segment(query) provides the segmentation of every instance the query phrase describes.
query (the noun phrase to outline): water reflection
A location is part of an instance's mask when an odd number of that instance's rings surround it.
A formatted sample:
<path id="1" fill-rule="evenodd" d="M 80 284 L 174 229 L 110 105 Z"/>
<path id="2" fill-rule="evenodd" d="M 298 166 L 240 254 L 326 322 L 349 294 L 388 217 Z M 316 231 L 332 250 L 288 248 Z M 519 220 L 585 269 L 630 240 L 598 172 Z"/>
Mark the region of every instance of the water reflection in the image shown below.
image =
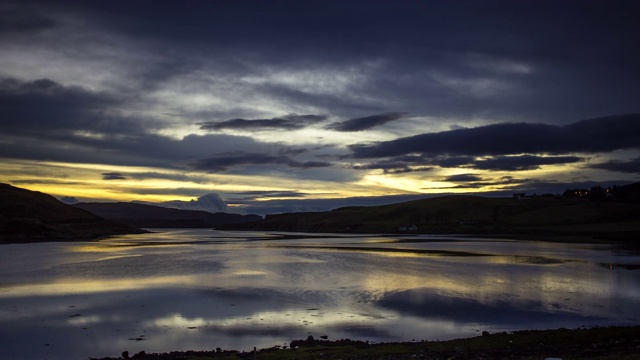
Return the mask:
<path id="1" fill-rule="evenodd" d="M 0 256 L 0 358 L 25 359 L 39 358 L 62 359 L 120 355 L 123 350 L 157 352 L 174 350 L 228 348 L 243 349 L 281 345 L 310 334 L 375 341 L 448 338 L 471 335 L 483 330 L 497 331 L 526 328 L 545 328 L 638 323 L 640 319 L 640 257 L 602 246 L 423 236 L 397 237 L 323 235 L 319 237 L 306 234 L 225 233 L 206 230 L 178 230 L 142 235 L 116 237 L 98 242 L 6 245 Z"/>

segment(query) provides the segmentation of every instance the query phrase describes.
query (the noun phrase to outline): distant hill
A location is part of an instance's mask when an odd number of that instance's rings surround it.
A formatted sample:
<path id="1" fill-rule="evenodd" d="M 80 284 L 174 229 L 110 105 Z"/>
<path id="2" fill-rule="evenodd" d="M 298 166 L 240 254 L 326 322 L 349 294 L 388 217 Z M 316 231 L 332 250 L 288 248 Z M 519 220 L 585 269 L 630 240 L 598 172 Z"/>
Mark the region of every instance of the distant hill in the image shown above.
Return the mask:
<path id="1" fill-rule="evenodd" d="M 570 235 L 612 238 L 638 238 L 640 234 L 640 204 L 631 202 L 611 201 L 592 201 L 581 199 L 569 199 L 551 196 L 544 196 L 517 198 L 495 198 L 461 195 L 451 195 L 381 206 L 365 207 L 346 207 L 326 212 L 292 213 L 266 216 L 264 220 L 227 227 L 232 229 L 279 231 L 380 233 L 513 234 Z"/>
<path id="2" fill-rule="evenodd" d="M 235 224 L 250 221 L 254 221 L 262 219 L 259 215 L 246 215 L 222 213 L 211 213 L 203 211 L 193 210 L 183 210 L 149 205 L 136 203 L 119 202 L 117 203 L 78 203 L 73 205 L 77 207 L 91 212 L 112 221 L 135 227 L 144 228 L 211 228 L 226 224 Z"/>
<path id="3" fill-rule="evenodd" d="M 69 240 L 86 239 L 118 234 L 139 233 L 144 231 L 128 226 L 111 222 L 85 210 L 68 205 L 61 202 L 49 195 L 16 187 L 6 184 L 0 184 L 0 243 L 7 242 L 24 242 L 50 240 Z"/>

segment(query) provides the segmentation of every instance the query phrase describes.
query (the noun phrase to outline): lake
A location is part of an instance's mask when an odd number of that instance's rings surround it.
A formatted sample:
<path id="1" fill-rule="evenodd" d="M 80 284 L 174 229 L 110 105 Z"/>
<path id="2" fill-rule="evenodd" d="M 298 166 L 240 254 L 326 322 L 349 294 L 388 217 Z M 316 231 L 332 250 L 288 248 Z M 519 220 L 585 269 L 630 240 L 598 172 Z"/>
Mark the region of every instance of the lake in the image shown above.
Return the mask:
<path id="1" fill-rule="evenodd" d="M 292 340 L 326 336 L 331 340 L 346 338 L 375 342 L 448 339 L 509 330 L 640 324 L 640 256 L 602 244 L 564 244 L 534 241 L 446 236 L 390 236 L 289 233 L 224 232 L 205 229 L 157 230 L 153 233 L 113 237 L 96 242 L 64 242 L 0 245 L 0 359 L 84 359 L 88 357 L 119 356 L 124 351 L 166 352 L 173 350 L 250 349 L 286 345 Z"/>

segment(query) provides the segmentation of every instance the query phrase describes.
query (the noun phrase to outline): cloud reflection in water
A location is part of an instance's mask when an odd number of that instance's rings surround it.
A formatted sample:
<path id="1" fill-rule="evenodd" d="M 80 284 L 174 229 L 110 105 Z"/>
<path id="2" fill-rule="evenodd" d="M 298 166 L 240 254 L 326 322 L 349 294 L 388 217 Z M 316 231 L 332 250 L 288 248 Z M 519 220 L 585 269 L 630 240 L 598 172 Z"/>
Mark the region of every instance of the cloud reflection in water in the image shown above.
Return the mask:
<path id="1" fill-rule="evenodd" d="M 0 358 L 58 358 L 119 355 L 123 350 L 153 352 L 194 349 L 269 347 L 312 335 L 380 341 L 449 338 L 476 334 L 480 330 L 500 331 L 509 329 L 638 323 L 640 319 L 640 273 L 632 267 L 605 267 L 600 264 L 615 263 L 618 255 L 609 248 L 507 241 L 482 242 L 472 239 L 406 237 L 397 239 L 368 236 L 281 237 L 262 233 L 231 234 L 205 230 L 176 231 L 112 238 L 101 242 L 10 245 L 3 247 L 0 270 Z M 625 263 L 640 264 L 640 257 L 626 255 Z"/>

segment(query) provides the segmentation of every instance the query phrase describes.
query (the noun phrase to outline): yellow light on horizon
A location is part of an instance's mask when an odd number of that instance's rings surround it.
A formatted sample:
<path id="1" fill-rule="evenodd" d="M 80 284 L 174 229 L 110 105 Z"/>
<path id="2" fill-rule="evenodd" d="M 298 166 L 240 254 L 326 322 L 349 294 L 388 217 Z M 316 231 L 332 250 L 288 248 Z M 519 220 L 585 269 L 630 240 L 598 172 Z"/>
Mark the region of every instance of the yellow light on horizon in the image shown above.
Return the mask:
<path id="1" fill-rule="evenodd" d="M 174 200 L 190 201 L 198 197 L 193 195 L 186 195 L 180 190 L 190 190 L 206 192 L 237 193 L 249 191 L 299 191 L 303 189 L 301 198 L 333 198 L 376 195 L 380 192 L 352 183 L 342 183 L 320 180 L 303 180 L 287 177 L 280 174 L 264 175 L 211 174 L 204 172 L 186 172 L 178 170 L 136 166 L 119 166 L 104 164 L 70 163 L 48 161 L 38 162 L 14 160 L 9 160 L 0 165 L 0 182 L 7 182 L 26 189 L 46 193 L 56 197 L 75 197 L 87 201 L 141 201 L 158 202 Z M 103 173 L 120 172 L 125 179 L 113 180 L 103 180 Z M 260 200 L 268 200 L 283 199 L 283 197 L 271 196 Z M 166 178 L 153 178 L 154 174 Z M 193 176 L 195 181 L 189 181 L 189 176 Z"/>

